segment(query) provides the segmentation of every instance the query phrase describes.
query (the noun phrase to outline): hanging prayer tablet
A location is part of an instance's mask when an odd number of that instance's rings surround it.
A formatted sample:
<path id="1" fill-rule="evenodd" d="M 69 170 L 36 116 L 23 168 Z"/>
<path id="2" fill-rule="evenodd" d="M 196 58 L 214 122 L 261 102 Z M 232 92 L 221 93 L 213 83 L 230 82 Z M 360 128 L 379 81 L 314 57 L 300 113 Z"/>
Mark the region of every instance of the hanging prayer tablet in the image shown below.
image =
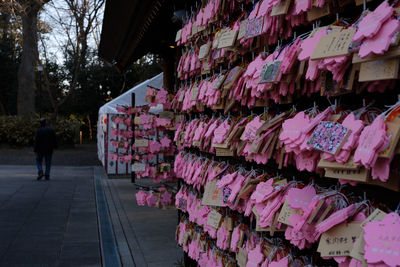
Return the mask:
<path id="1" fill-rule="evenodd" d="M 205 187 L 205 189 L 202 200 L 202 205 L 218 206 L 222 206 L 223 195 L 221 190 L 216 186 L 217 181 L 208 181 Z"/>
<path id="2" fill-rule="evenodd" d="M 356 29 L 349 29 L 343 29 L 339 31 L 332 31 L 330 34 L 326 35 L 321 38 L 312 54 L 311 59 L 312 60 L 331 57 L 346 55 L 349 53 L 349 47 L 352 41 Z"/>
<path id="3" fill-rule="evenodd" d="M 224 79 L 223 88 L 226 89 L 230 89 L 232 86 L 236 81 L 240 75 L 243 71 L 243 70 L 241 67 L 237 66 L 231 70 L 227 75 L 225 81 Z"/>
<path id="4" fill-rule="evenodd" d="M 380 221 L 375 221 L 367 223 L 363 228 L 365 232 L 364 237 L 366 245 L 365 246 L 365 258 L 368 263 L 378 263 L 382 261 L 386 264 L 390 266 L 396 266 L 400 265 L 400 235 L 398 230 L 400 226 L 400 216 L 394 212 L 387 215 Z"/>
<path id="5" fill-rule="evenodd" d="M 202 60 L 206 59 L 209 54 L 210 49 L 211 47 L 211 43 L 207 43 L 205 44 L 200 47 L 199 54 L 198 58 L 201 60 Z"/>
<path id="6" fill-rule="evenodd" d="M 146 165 L 141 163 L 136 163 L 132 165 L 132 171 L 135 172 L 144 172 L 146 169 Z"/>
<path id="7" fill-rule="evenodd" d="M 287 14 L 288 11 L 291 3 L 291 0 L 281 0 L 277 5 L 273 6 L 270 16 L 274 16 L 283 15 Z"/>
<path id="8" fill-rule="evenodd" d="M 222 218 L 222 215 L 220 213 L 213 209 L 209 214 L 207 220 L 207 225 L 209 225 L 216 229 L 218 229 Z"/>
<path id="9" fill-rule="evenodd" d="M 313 21 L 325 16 L 326 16 L 330 14 L 330 8 L 329 4 L 325 4 L 322 8 L 313 6 L 311 10 L 307 12 L 307 20 L 309 21 Z"/>
<path id="10" fill-rule="evenodd" d="M 343 223 L 336 226 L 326 232 L 322 234 L 317 251 L 320 252 L 322 257 L 343 256 L 349 256 L 354 243 L 361 232 L 360 222 L 352 222 L 350 223 Z"/>
<path id="11" fill-rule="evenodd" d="M 394 153 L 395 149 L 397 146 L 400 136 L 400 119 L 396 118 L 396 120 L 392 122 L 386 122 L 387 127 L 388 127 L 387 131 L 387 135 L 389 138 L 389 142 L 387 147 L 381 153 L 380 151 L 379 157 L 388 158 L 392 158 Z"/>
<path id="12" fill-rule="evenodd" d="M 260 77 L 259 83 L 266 83 L 275 82 L 278 76 L 281 63 L 283 62 L 279 60 L 273 60 L 275 61 L 268 62 L 263 66 Z"/>
<path id="13" fill-rule="evenodd" d="M 367 62 L 361 63 L 360 71 L 359 76 L 359 82 L 374 81 L 378 80 L 397 79 L 399 70 L 399 58 L 393 58 L 391 59 L 386 59 Z"/>
<path id="14" fill-rule="evenodd" d="M 182 33 L 182 29 L 181 29 L 176 33 L 175 42 L 177 42 L 181 40 Z"/>
<path id="15" fill-rule="evenodd" d="M 246 30 L 245 39 L 248 39 L 256 36 L 261 35 L 263 28 L 264 21 L 262 16 L 261 18 L 259 18 L 249 19 L 246 25 Z"/>
<path id="16" fill-rule="evenodd" d="M 342 125 L 343 124 L 327 121 L 321 121 L 314 130 L 311 138 L 307 141 L 307 145 L 313 147 L 314 149 L 329 153 L 335 155 L 339 152 L 342 146 L 350 133 L 350 130 Z"/>
<path id="17" fill-rule="evenodd" d="M 225 80 L 226 76 L 226 74 L 220 74 L 216 79 L 218 80 L 214 83 L 213 90 L 215 90 L 220 89 Z"/>
<path id="18" fill-rule="evenodd" d="M 148 147 L 149 145 L 149 143 L 147 139 L 136 139 L 134 144 L 136 148 L 137 147 Z"/>
<path id="19" fill-rule="evenodd" d="M 240 25 L 240 29 L 238 33 L 237 40 L 240 40 L 244 38 L 246 34 L 246 27 L 248 20 L 243 20 Z"/>
<path id="20" fill-rule="evenodd" d="M 238 31 L 236 30 L 231 30 L 223 33 L 220 38 L 218 46 L 218 49 L 230 47 L 234 46 L 238 33 Z"/>

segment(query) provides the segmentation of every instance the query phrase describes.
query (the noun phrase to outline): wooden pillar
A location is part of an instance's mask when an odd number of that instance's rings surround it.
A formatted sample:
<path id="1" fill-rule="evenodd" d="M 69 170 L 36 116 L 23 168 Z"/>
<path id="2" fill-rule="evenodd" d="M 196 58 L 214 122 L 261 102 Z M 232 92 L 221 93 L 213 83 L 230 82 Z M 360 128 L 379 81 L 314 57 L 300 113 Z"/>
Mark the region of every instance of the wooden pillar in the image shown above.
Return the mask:
<path id="1" fill-rule="evenodd" d="M 131 118 L 132 127 L 131 129 L 133 133 L 132 139 L 131 150 L 132 159 L 131 160 L 131 168 L 132 168 L 133 163 L 134 165 L 135 159 L 134 161 L 135 152 L 133 148 L 132 147 L 135 142 L 135 125 L 134 121 L 135 117 L 135 113 L 132 113 Z M 135 95 L 134 91 L 131 95 L 131 103 L 132 111 L 135 107 Z M 136 177 L 136 173 L 131 169 L 131 183 L 135 183 Z"/>
<path id="2" fill-rule="evenodd" d="M 175 62 L 174 58 L 175 53 L 175 49 L 169 49 L 168 53 L 164 53 L 163 58 L 163 64 L 162 66 L 164 75 L 163 78 L 163 83 L 164 89 L 168 90 L 169 91 L 173 89 L 175 78 Z"/>

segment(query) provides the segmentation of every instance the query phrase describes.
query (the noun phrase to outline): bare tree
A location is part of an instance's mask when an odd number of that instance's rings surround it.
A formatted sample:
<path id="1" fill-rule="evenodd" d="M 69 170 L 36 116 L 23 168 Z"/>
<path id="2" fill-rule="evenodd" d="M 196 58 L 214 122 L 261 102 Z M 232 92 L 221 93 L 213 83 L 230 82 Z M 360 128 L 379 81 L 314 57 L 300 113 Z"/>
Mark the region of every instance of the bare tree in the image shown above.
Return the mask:
<path id="1" fill-rule="evenodd" d="M 16 17 L 20 17 L 22 25 L 22 49 L 21 60 L 18 72 L 18 83 L 17 110 L 18 114 L 23 116 L 30 115 L 35 112 L 35 93 L 36 89 L 35 76 L 35 70 L 38 58 L 38 15 L 44 4 L 51 0 L 2 0 L 0 4 L 0 9 L 5 10 Z"/>
<path id="2" fill-rule="evenodd" d="M 104 6 L 105 0 L 60 0 L 56 2 L 52 1 L 49 5 L 52 12 L 46 12 L 53 22 L 54 25 L 60 29 L 61 37 L 56 41 L 63 46 L 64 52 L 68 51 L 71 55 L 73 68 L 70 74 L 71 79 L 69 83 L 69 88 L 64 97 L 59 100 L 53 98 L 50 90 L 47 90 L 51 99 L 52 97 L 51 103 L 54 111 L 53 118 L 55 121 L 60 108 L 70 97 L 79 85 L 79 81 L 81 74 L 85 69 L 87 61 L 89 42 L 89 40 L 94 40 L 96 45 L 98 37 L 97 33 L 101 23 L 99 17 Z M 46 56 L 46 49 L 43 41 L 44 49 L 43 49 L 45 58 Z M 50 88 L 47 84 L 45 88 Z M 48 78 L 44 80 L 48 82 Z"/>

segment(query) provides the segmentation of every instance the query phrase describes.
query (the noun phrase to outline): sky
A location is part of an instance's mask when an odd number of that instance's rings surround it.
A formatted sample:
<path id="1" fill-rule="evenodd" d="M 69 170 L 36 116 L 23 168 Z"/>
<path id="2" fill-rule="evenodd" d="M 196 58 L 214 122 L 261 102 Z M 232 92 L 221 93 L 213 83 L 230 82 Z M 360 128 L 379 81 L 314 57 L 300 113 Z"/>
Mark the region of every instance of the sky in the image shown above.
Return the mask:
<path id="1" fill-rule="evenodd" d="M 43 34 L 39 40 L 39 50 L 41 58 L 44 59 L 46 54 L 49 59 L 53 60 L 59 64 L 64 64 L 64 59 L 63 52 L 67 45 L 68 41 L 68 33 L 73 40 L 76 36 L 74 31 L 73 22 L 70 18 L 71 16 L 71 12 L 66 3 L 66 0 L 53 0 L 44 5 L 44 9 L 40 15 L 40 19 L 52 29 L 49 33 Z M 93 48 L 97 49 L 98 43 L 100 39 L 101 28 L 104 10 L 104 4 L 98 15 L 96 26 L 90 35 L 88 45 Z M 102 1 L 100 0 L 74 0 L 81 2 L 85 1 L 89 2 L 98 1 Z"/>

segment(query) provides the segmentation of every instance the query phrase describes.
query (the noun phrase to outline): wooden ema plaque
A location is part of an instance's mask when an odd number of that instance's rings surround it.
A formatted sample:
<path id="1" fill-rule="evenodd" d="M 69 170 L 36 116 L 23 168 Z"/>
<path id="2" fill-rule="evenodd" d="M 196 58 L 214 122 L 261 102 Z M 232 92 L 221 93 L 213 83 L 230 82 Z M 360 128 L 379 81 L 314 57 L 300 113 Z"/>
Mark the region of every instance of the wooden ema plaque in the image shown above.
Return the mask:
<path id="1" fill-rule="evenodd" d="M 217 181 L 213 180 L 215 181 L 210 181 L 206 183 L 205 189 L 202 200 L 202 205 L 215 206 L 222 206 L 223 200 L 223 196 L 222 192 L 216 185 Z"/>
<path id="2" fill-rule="evenodd" d="M 236 39 L 238 35 L 238 31 L 236 30 L 229 30 L 231 31 L 227 31 L 222 34 L 219 40 L 218 49 L 220 49 L 234 46 Z"/>
<path id="3" fill-rule="evenodd" d="M 233 157 L 234 155 L 233 151 L 230 150 L 230 148 L 218 148 L 218 147 L 214 150 L 216 150 L 216 156 L 221 157 Z"/>
<path id="4" fill-rule="evenodd" d="M 324 58 L 340 56 L 347 55 L 349 52 L 349 47 L 352 41 L 353 37 L 355 33 L 355 29 L 343 29 L 339 31 L 332 31 L 330 34 L 323 36 L 317 45 L 311 57 L 311 60 L 315 60 Z"/>
<path id="5" fill-rule="evenodd" d="M 399 58 L 393 58 L 389 59 L 385 59 L 366 62 L 361 63 L 359 75 L 359 82 L 363 82 L 372 81 L 392 79 L 397 79 L 399 70 Z"/>

